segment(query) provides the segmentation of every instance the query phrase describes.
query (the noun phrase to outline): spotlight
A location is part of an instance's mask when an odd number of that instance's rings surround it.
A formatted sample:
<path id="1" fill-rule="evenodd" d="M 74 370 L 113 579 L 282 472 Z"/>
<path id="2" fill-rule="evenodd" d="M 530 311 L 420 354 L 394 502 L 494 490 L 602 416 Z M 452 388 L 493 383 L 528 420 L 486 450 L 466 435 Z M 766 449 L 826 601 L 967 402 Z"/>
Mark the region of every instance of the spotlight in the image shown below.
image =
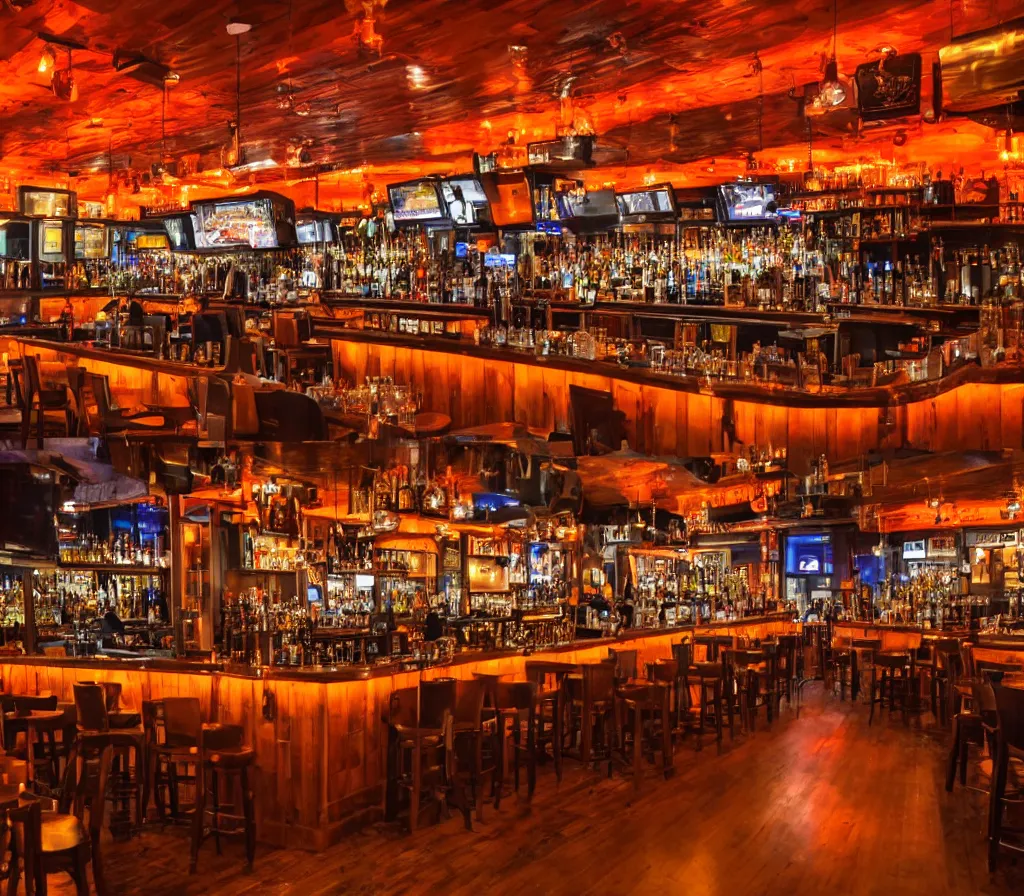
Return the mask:
<path id="1" fill-rule="evenodd" d="M 237 18 L 232 17 L 226 25 L 226 31 L 231 36 L 240 36 L 251 31 L 252 25 Z"/>

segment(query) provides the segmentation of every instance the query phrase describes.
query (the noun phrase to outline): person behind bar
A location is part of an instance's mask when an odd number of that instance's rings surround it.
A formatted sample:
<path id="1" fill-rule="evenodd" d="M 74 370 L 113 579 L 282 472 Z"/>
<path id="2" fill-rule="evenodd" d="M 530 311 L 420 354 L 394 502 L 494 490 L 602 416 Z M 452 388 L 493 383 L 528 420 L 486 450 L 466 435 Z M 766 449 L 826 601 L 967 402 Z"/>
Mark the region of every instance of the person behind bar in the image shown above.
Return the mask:
<path id="1" fill-rule="evenodd" d="M 102 618 L 101 625 L 101 629 L 104 634 L 111 634 L 123 637 L 125 633 L 125 627 L 115 611 L 113 602 L 108 607 Z"/>
<path id="2" fill-rule="evenodd" d="M 439 614 L 435 606 L 431 606 L 424 622 L 424 641 L 434 642 L 440 639 L 443 634 L 443 625 Z"/>
<path id="3" fill-rule="evenodd" d="M 631 577 L 627 576 L 623 591 L 622 601 L 619 607 L 620 623 L 620 629 L 632 628 L 634 615 L 634 605 L 633 586 Z"/>

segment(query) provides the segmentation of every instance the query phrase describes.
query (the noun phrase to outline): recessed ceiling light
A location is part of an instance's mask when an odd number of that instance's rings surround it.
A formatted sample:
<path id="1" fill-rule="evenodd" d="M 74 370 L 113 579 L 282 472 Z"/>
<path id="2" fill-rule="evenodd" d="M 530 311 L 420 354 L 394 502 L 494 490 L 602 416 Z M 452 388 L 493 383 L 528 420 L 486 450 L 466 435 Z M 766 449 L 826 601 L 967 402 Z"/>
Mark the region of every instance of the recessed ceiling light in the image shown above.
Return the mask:
<path id="1" fill-rule="evenodd" d="M 239 36 L 249 32 L 252 28 L 251 24 L 232 17 L 229 21 L 226 26 L 227 33 L 232 36 Z"/>

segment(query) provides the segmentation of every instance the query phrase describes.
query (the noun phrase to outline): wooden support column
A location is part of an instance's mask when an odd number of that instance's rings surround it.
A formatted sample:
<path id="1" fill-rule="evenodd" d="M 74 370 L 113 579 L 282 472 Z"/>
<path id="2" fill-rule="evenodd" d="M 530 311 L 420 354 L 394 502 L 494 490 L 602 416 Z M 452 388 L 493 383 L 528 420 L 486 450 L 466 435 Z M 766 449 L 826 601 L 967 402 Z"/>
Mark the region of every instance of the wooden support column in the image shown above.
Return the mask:
<path id="1" fill-rule="evenodd" d="M 181 508 L 181 496 L 171 494 L 168 498 L 169 516 L 169 541 L 170 563 L 168 605 L 171 625 L 174 635 L 175 656 L 184 656 L 185 646 L 181 612 L 183 599 L 185 572 L 182 553 Z"/>
<path id="2" fill-rule="evenodd" d="M 23 643 L 26 654 L 34 654 L 36 650 L 37 630 L 34 609 L 34 580 L 32 568 L 24 568 L 22 572 L 23 604 L 24 612 L 24 626 Z"/>

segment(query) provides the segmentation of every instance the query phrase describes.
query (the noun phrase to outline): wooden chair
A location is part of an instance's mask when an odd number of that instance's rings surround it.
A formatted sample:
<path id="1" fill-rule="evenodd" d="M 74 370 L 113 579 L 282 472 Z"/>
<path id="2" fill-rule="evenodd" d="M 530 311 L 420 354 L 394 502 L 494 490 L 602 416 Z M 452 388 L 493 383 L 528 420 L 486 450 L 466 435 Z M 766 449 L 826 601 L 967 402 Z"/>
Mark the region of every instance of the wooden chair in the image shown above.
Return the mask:
<path id="1" fill-rule="evenodd" d="M 87 872 L 91 862 L 96 893 L 100 896 L 108 894 L 100 844 L 106 800 L 105 795 L 114 749 L 108 745 L 90 762 L 76 749 L 69 764 L 57 811 L 29 813 L 26 818 L 26 828 L 32 827 L 32 834 L 26 836 L 26 842 L 35 841 L 40 845 L 30 858 L 27 847 L 24 858 L 26 879 L 33 876 L 39 893 L 46 893 L 45 877 L 52 874 L 67 873 L 73 878 L 79 896 L 88 896 Z M 18 870 L 13 871 L 13 889 L 17 888 Z M 29 802 L 39 799 L 32 796 L 24 798 Z"/>
<path id="2" fill-rule="evenodd" d="M 536 742 L 537 728 L 537 686 L 535 682 L 498 682 L 498 703 L 511 720 L 513 727 L 513 774 L 514 788 L 518 793 L 520 781 L 520 766 L 525 762 L 527 773 L 527 798 L 532 799 L 536 786 L 537 746 Z"/>
<path id="3" fill-rule="evenodd" d="M 64 434 L 70 436 L 74 430 L 72 409 L 66 385 L 50 387 L 44 387 L 41 379 L 38 356 L 26 354 L 24 358 L 25 387 L 22 412 L 22 447 L 27 448 L 33 410 L 37 415 L 37 449 L 43 448 L 44 432 L 48 411 L 52 420 L 58 411 L 63 414 Z"/>
<path id="4" fill-rule="evenodd" d="M 988 865 L 989 871 L 995 871 L 1000 849 L 1009 848 L 1019 852 L 1024 852 L 1019 840 L 1005 840 L 1003 835 L 1010 834 L 1020 836 L 1024 831 L 1020 828 L 1012 829 L 1005 825 L 1003 815 L 1008 796 L 1007 787 L 1011 757 L 1016 758 L 1024 757 L 1024 691 L 995 684 L 992 688 L 995 700 L 998 723 L 989 809 L 989 835 Z"/>
<path id="5" fill-rule="evenodd" d="M 143 431 L 161 429 L 167 425 L 164 416 L 158 412 L 147 408 L 137 409 L 123 409 L 118 407 L 111 396 L 108 377 L 98 374 L 88 374 L 87 379 L 88 387 L 93 400 L 95 411 L 94 421 L 99 435 L 105 437 L 109 435 L 131 431 Z"/>

